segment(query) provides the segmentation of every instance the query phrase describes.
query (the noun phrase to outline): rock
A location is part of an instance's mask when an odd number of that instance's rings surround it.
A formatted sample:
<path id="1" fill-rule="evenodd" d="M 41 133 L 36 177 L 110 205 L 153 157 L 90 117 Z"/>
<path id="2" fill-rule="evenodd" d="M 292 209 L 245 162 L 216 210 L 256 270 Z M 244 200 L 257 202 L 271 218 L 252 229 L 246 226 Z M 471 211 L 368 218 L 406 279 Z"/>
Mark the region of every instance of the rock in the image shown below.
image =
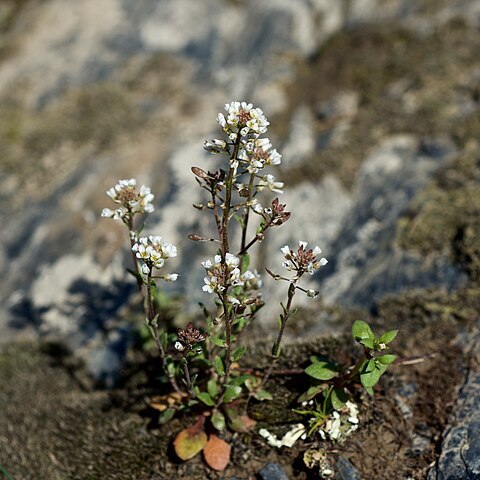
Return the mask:
<path id="1" fill-rule="evenodd" d="M 428 480 L 480 480 L 480 373 L 471 371 L 468 375 L 465 384 L 461 390 L 448 427 L 443 436 L 440 456 L 434 468 L 429 471 Z"/>
<path id="2" fill-rule="evenodd" d="M 289 168 L 305 160 L 314 150 L 316 141 L 313 125 L 314 120 L 311 111 L 308 107 L 302 106 L 297 109 L 292 117 L 289 137 L 286 143 L 283 147 L 281 151 L 284 161 Z"/>
<path id="3" fill-rule="evenodd" d="M 317 116 L 322 119 L 327 119 L 344 118 L 351 119 L 357 114 L 360 97 L 358 93 L 354 91 L 342 91 L 333 97 L 320 103 L 316 109 Z"/>
<path id="4" fill-rule="evenodd" d="M 336 255 L 325 268 L 322 277 L 322 294 L 328 303 L 340 302 L 345 305 L 372 306 L 376 299 L 388 293 L 398 292 L 405 288 L 424 287 L 440 283 L 451 288 L 460 283 L 463 278 L 455 267 L 443 258 L 434 259 L 426 269 L 420 256 L 399 250 L 395 246 L 396 223 L 417 191 L 423 188 L 435 172 L 443 165 L 454 157 L 456 150 L 452 142 L 447 137 L 422 141 L 409 135 L 397 135 L 385 139 L 373 150 L 363 164 L 356 183 L 351 201 L 352 209 L 343 217 L 343 227 L 339 230 L 335 242 Z"/>
<path id="5" fill-rule="evenodd" d="M 259 474 L 262 480 L 289 480 L 283 468 L 279 464 L 273 463 L 269 463 L 261 470 L 260 470 Z"/>
<path id="6" fill-rule="evenodd" d="M 336 469 L 335 480 L 361 480 L 359 474 L 354 465 L 342 456 L 340 456 L 336 464 Z"/>

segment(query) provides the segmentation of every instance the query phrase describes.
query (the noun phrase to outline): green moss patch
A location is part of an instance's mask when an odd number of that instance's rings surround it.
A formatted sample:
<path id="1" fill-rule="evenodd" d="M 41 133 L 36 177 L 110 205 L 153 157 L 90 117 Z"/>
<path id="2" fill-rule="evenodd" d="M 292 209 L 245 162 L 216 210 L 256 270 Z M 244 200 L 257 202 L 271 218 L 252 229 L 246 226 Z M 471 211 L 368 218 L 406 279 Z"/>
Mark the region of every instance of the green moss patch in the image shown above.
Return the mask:
<path id="1" fill-rule="evenodd" d="M 433 182 L 414 199 L 408 211 L 398 224 L 398 239 L 402 248 L 417 251 L 425 255 L 438 253 L 448 255 L 464 269 L 475 282 L 480 281 L 480 249 L 478 240 L 480 233 L 480 152 L 476 149 L 464 153 L 452 163 L 437 174 Z"/>

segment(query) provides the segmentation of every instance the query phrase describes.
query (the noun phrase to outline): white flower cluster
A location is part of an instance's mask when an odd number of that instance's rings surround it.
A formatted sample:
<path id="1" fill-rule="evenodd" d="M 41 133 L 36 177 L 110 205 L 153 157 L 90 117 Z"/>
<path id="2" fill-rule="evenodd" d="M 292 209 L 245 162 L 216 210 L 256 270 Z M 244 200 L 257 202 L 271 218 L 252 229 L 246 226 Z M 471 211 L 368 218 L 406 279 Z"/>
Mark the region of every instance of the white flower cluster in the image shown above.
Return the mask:
<path id="1" fill-rule="evenodd" d="M 225 109 L 227 112 L 227 116 L 221 113 L 218 114 L 217 119 L 218 122 L 233 142 L 237 139 L 238 135 L 245 136 L 252 134 L 257 136 L 266 132 L 269 124 L 263 112 L 260 108 L 254 108 L 252 104 L 250 103 L 234 101 L 234 102 L 225 104 Z"/>
<path id="2" fill-rule="evenodd" d="M 251 280 L 255 279 L 255 274 L 248 270 L 242 274 L 239 267 L 240 262 L 239 258 L 232 254 L 226 252 L 224 264 L 220 255 L 215 255 L 213 264 L 209 259 L 201 263 L 208 275 L 204 279 L 205 285 L 201 288 L 206 292 L 211 293 L 224 291 L 226 286 L 240 286 Z M 236 299 L 232 298 L 231 303 L 237 303 Z"/>
<path id="3" fill-rule="evenodd" d="M 321 249 L 317 245 L 312 249 L 307 249 L 307 242 L 299 241 L 299 246 L 297 252 L 295 252 L 287 245 L 281 248 L 281 252 L 283 253 L 285 259 L 281 265 L 289 271 L 297 271 L 300 275 L 306 272 L 312 275 L 318 269 L 328 263 L 327 259 L 322 257 L 321 259 L 317 260 L 316 256 L 321 253 Z"/>
<path id="4" fill-rule="evenodd" d="M 272 149 L 272 144 L 268 138 L 259 138 L 259 136 L 267 132 L 267 128 L 269 123 L 260 107 L 255 109 L 251 103 L 241 102 L 237 101 L 225 104 L 226 115 L 219 113 L 216 119 L 231 142 L 235 142 L 239 139 L 239 149 L 237 153 L 237 158 L 231 160 L 231 166 L 237 170 L 240 161 L 245 167 L 249 174 L 255 174 L 266 166 L 272 166 L 281 164 L 281 156 L 276 149 Z M 231 144 L 219 139 L 204 142 L 204 149 L 214 154 L 221 153 L 231 154 L 230 150 Z M 270 188 L 269 184 L 264 185 Z"/>
<path id="5" fill-rule="evenodd" d="M 347 401 L 340 411 L 334 410 L 330 418 L 327 420 L 319 431 L 320 436 L 324 439 L 328 438 L 335 441 L 342 441 L 353 432 L 358 429 L 359 420 L 358 415 L 359 411 L 357 405 L 351 401 Z"/>
<path id="6" fill-rule="evenodd" d="M 248 162 L 247 169 L 248 173 L 256 173 L 267 165 L 279 165 L 281 162 L 281 156 L 276 149 L 272 149 L 272 144 L 268 138 L 258 138 L 260 139 L 245 140 L 242 144 L 243 149 L 239 156 L 240 159 Z"/>
<path id="7" fill-rule="evenodd" d="M 177 255 L 177 249 L 175 245 L 167 242 L 162 242 L 162 237 L 158 236 L 140 237 L 132 248 L 138 258 L 143 260 L 142 271 L 145 274 L 150 273 L 151 269 L 154 268 L 159 269 L 163 267 L 166 259 L 178 256 Z M 176 281 L 178 274 L 170 274 L 163 277 L 162 278 L 167 281 Z"/>
<path id="8" fill-rule="evenodd" d="M 151 202 L 153 201 L 154 197 L 149 187 L 142 185 L 139 192 L 136 191 L 136 179 L 133 178 L 129 179 L 120 180 L 117 184 L 106 192 L 109 197 L 116 203 L 121 206 L 114 210 L 108 208 L 104 208 L 101 214 L 102 217 L 117 219 L 126 219 L 130 216 L 137 213 L 150 213 L 154 211 L 154 207 Z"/>

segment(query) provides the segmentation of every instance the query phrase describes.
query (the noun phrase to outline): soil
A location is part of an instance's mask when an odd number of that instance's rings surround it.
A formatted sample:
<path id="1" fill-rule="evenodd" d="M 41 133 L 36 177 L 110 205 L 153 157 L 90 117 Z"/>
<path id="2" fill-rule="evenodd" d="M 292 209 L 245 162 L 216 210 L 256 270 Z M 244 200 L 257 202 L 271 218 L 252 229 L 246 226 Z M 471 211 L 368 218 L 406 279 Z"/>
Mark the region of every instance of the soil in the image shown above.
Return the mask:
<path id="1" fill-rule="evenodd" d="M 158 367 L 142 354 L 135 354 L 126 368 L 123 384 L 113 391 L 96 390 L 89 386 L 81 368 L 70 364 L 62 352 L 51 345 L 26 343 L 5 346 L 0 353 L 0 376 L 2 383 L 0 394 L 0 466 L 15 479 L 49 480 L 64 479 L 178 479 L 255 478 L 261 468 L 270 461 L 282 465 L 290 478 L 309 479 L 319 478 L 317 471 L 307 469 L 302 461 L 303 453 L 311 446 L 324 447 L 332 461 L 342 455 L 354 465 L 362 478 L 422 479 L 436 457 L 440 438 L 460 387 L 471 365 L 460 338 L 466 338 L 478 322 L 480 291 L 474 288 L 452 294 L 424 291 L 393 297 L 384 301 L 370 320 L 378 331 L 400 325 L 401 332 L 393 348 L 402 355 L 399 364 L 393 366 L 382 379 L 373 398 L 356 390 L 356 399 L 360 406 L 360 428 L 342 444 L 331 444 L 313 436 L 289 449 L 273 449 L 255 432 L 262 426 L 276 433 L 285 432 L 298 418 L 291 410 L 298 395 L 309 386 L 305 374 L 278 375 L 269 386 L 275 401 L 250 405 L 249 415 L 258 422 L 254 430 L 247 434 L 225 434 L 224 438 L 232 445 L 232 462 L 221 475 L 207 468 L 200 455 L 187 462 L 178 461 L 172 449 L 173 436 L 182 428 L 194 423 L 194 417 L 176 418 L 165 426 L 158 425 L 158 412 L 148 407 L 146 401 L 161 388 L 143 362 L 148 362 L 152 374 Z M 326 355 L 348 365 L 359 352 L 346 334 L 337 338 L 320 338 L 312 342 L 292 344 L 286 348 L 279 369 L 293 369 L 304 366 L 310 354 Z M 265 348 L 260 345 L 252 350 L 243 367 L 265 365 Z M 401 365 L 420 356 L 416 363 Z"/>

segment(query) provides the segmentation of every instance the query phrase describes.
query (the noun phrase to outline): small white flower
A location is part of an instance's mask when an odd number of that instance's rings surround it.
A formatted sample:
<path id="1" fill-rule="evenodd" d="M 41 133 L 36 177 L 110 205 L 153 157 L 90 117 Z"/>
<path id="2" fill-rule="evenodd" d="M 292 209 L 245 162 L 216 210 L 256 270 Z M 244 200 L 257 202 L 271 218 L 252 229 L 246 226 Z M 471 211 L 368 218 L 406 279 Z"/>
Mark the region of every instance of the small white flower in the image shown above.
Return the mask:
<path id="1" fill-rule="evenodd" d="M 226 151 L 226 142 L 222 140 L 217 139 L 213 139 L 213 140 L 204 142 L 204 149 L 209 152 L 214 154 L 225 153 Z"/>
<path id="2" fill-rule="evenodd" d="M 185 346 L 181 343 L 177 341 L 176 343 L 175 341 L 174 348 L 178 351 L 183 351 L 185 350 Z"/>
<path id="3" fill-rule="evenodd" d="M 151 192 L 149 187 L 142 185 L 139 191 L 136 190 L 136 180 L 133 178 L 127 179 L 119 180 L 117 184 L 106 192 L 109 197 L 116 203 L 121 206 L 113 212 L 109 209 L 103 209 L 101 216 L 116 219 L 121 219 L 125 221 L 136 213 L 150 213 L 154 211 L 154 207 L 151 203 L 155 197 Z"/>
<path id="4" fill-rule="evenodd" d="M 311 289 L 310 288 L 307 292 L 307 296 L 311 298 L 317 298 L 319 294 L 319 292 L 315 290 Z"/>
<path id="5" fill-rule="evenodd" d="M 177 280 L 178 276 L 178 274 L 174 274 L 176 273 L 172 274 L 168 274 L 163 277 L 163 279 L 167 282 L 175 282 Z"/>
<path id="6" fill-rule="evenodd" d="M 101 215 L 102 217 L 111 218 L 113 217 L 115 212 L 112 210 L 108 208 L 104 208 L 101 213 Z"/>
<path id="7" fill-rule="evenodd" d="M 141 268 L 143 274 L 148 275 L 150 272 L 150 268 L 145 264 L 143 264 Z"/>
<path id="8" fill-rule="evenodd" d="M 253 205 L 253 207 L 252 207 L 255 213 L 256 212 L 258 214 L 262 214 L 263 212 L 263 208 L 261 204 L 256 201 Z"/>
<path id="9" fill-rule="evenodd" d="M 237 267 L 239 264 L 239 258 L 230 253 L 226 253 L 225 258 L 225 262 L 227 266 L 232 267 Z"/>
<path id="10" fill-rule="evenodd" d="M 266 186 L 270 191 L 278 193 L 283 193 L 282 187 L 283 188 L 284 187 L 284 183 L 275 181 L 275 177 L 271 174 L 267 174 L 262 177 L 262 180 L 260 180 L 257 187 L 259 191 L 263 190 Z"/>

